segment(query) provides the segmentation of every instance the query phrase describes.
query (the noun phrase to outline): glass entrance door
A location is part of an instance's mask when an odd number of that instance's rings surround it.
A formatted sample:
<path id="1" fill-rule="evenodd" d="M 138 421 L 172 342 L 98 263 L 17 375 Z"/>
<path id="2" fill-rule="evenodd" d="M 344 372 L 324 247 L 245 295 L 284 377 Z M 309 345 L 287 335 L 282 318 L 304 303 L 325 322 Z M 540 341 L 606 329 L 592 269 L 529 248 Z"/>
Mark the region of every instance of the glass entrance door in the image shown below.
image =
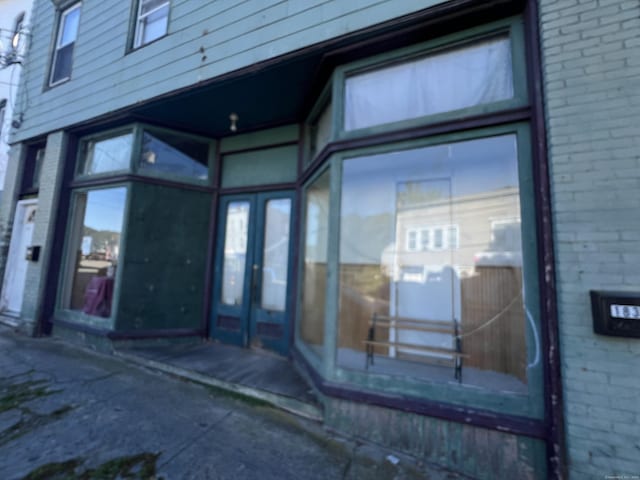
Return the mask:
<path id="1" fill-rule="evenodd" d="M 265 193 L 222 197 L 219 208 L 218 241 L 216 249 L 214 288 L 211 327 L 212 336 L 226 343 L 270 349 L 284 355 L 288 354 L 289 338 L 289 313 L 291 262 L 291 236 L 293 192 L 271 192 Z"/>

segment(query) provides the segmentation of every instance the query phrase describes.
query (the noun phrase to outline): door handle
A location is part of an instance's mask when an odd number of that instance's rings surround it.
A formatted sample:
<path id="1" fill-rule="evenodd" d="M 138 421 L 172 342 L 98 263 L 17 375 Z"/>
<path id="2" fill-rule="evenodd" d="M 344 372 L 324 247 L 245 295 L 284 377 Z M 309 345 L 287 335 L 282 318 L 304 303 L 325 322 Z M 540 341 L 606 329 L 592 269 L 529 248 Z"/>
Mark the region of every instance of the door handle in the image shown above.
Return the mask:
<path id="1" fill-rule="evenodd" d="M 258 283 L 259 265 L 253 264 L 252 268 L 251 283 L 251 299 L 252 303 L 257 304 L 259 300 L 258 297 Z"/>

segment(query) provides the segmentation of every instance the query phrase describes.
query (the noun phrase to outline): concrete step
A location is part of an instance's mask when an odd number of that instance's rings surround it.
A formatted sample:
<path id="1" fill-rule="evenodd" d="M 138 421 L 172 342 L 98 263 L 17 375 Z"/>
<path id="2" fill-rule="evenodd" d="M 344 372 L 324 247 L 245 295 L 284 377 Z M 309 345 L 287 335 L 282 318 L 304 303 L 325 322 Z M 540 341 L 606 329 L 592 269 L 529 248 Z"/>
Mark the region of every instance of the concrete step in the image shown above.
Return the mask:
<path id="1" fill-rule="evenodd" d="M 274 407 L 308 419 L 321 422 L 323 418 L 322 408 L 318 404 L 300 400 L 290 396 L 243 384 L 222 379 L 164 361 L 154 360 L 129 351 L 114 350 L 114 355 L 127 361 L 180 378 L 209 386 L 266 403 Z"/>

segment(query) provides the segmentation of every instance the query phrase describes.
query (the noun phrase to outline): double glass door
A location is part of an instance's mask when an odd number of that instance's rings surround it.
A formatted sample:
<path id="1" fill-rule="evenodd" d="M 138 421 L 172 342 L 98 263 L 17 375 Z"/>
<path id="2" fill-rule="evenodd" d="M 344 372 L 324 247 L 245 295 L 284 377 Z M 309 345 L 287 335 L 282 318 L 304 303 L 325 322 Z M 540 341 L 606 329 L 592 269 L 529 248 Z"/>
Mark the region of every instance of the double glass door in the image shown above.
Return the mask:
<path id="1" fill-rule="evenodd" d="M 291 237 L 293 202 L 293 192 L 269 192 L 265 193 L 221 197 L 220 203 L 215 265 L 214 291 L 211 324 L 212 336 L 226 343 L 271 349 L 285 356 L 288 352 L 291 261 Z"/>

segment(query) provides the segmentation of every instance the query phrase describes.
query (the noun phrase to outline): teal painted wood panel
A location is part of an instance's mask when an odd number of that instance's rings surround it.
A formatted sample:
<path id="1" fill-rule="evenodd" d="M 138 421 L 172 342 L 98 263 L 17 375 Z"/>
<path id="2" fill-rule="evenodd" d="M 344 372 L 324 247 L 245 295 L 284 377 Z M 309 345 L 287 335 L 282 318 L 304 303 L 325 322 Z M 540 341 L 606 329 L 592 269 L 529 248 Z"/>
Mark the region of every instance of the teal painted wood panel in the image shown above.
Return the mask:
<path id="1" fill-rule="evenodd" d="M 127 222 L 126 247 L 116 323 L 116 330 L 139 330 L 152 329 L 199 328 L 202 319 L 211 199 L 211 194 L 202 192 L 149 184 L 133 183 L 130 191 L 131 199 L 130 214 Z"/>
<path id="2" fill-rule="evenodd" d="M 298 145 L 277 147 L 227 155 L 223 156 L 222 167 L 221 186 L 225 188 L 295 182 L 297 174 L 297 165 Z"/>
<path id="3" fill-rule="evenodd" d="M 245 134 L 231 136 L 220 139 L 220 152 L 224 153 L 233 151 L 250 149 L 272 145 L 297 142 L 299 138 L 299 125 L 289 125 L 281 127 Z"/>
<path id="4" fill-rule="evenodd" d="M 185 0 L 172 2 L 168 36 L 126 55 L 131 8 L 130 3 L 116 0 L 83 3 L 70 81 L 50 89 L 43 89 L 48 71 L 54 34 L 55 10 L 51 0 L 36 0 L 31 49 L 24 76 L 30 111 L 15 137 L 17 141 L 80 122 L 177 89 L 331 38 L 351 32 L 440 3 L 445 0 L 362 0 L 350 2 L 339 0 L 319 0 L 297 1 L 289 0 L 190 2 Z M 201 48 L 205 50 L 206 60 L 202 60 Z"/>

